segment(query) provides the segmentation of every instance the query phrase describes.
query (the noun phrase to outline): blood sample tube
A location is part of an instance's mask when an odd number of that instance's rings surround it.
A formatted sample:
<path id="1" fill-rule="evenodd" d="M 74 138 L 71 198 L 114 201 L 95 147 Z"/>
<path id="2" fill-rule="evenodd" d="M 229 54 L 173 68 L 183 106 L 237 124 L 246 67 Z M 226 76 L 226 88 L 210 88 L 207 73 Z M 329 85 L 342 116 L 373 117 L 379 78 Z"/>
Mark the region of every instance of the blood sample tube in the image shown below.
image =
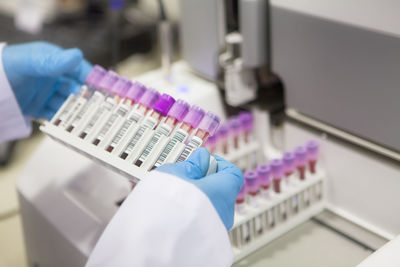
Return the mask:
<path id="1" fill-rule="evenodd" d="M 81 100 L 82 101 L 82 105 L 76 108 L 76 112 L 69 117 L 72 117 L 63 124 L 68 132 L 72 132 L 79 125 L 85 124 L 87 121 L 94 113 L 98 107 L 105 99 L 108 94 L 107 90 L 111 90 L 113 85 L 117 82 L 119 78 L 117 74 L 113 71 L 109 71 L 104 76 L 97 84 L 98 91 L 97 89 L 91 93 L 86 94 Z"/>
<path id="2" fill-rule="evenodd" d="M 312 174 L 315 174 L 316 170 L 316 163 L 318 158 L 319 152 L 319 147 L 318 143 L 314 140 L 311 140 L 307 142 L 306 146 L 309 169 Z"/>
<path id="3" fill-rule="evenodd" d="M 187 114 L 184 118 L 182 123 L 178 129 L 174 133 L 171 139 L 167 144 L 158 157 L 155 162 L 151 169 L 158 167 L 164 163 L 165 163 L 168 158 L 178 143 L 184 143 L 187 139 L 197 127 L 202 120 L 206 112 L 201 108 L 197 106 L 192 106 Z"/>
<path id="4" fill-rule="evenodd" d="M 240 213 L 244 213 L 245 209 L 245 205 L 246 189 L 246 182 L 244 182 L 241 189 L 236 198 L 236 203 L 235 207 L 236 211 Z"/>
<path id="5" fill-rule="evenodd" d="M 283 154 L 283 158 L 282 159 L 284 166 L 284 173 L 286 178 L 286 182 L 289 183 L 289 178 L 293 173 L 296 167 L 296 163 L 294 154 L 290 152 L 287 152 Z"/>
<path id="6" fill-rule="evenodd" d="M 175 103 L 170 109 L 166 118 L 163 122 L 158 125 L 155 133 L 135 163 L 136 166 L 140 167 L 150 154 L 154 147 L 159 143 L 160 139 L 164 136 L 168 136 L 175 128 L 179 122 L 181 122 L 188 112 L 190 105 L 185 101 L 178 99 Z"/>
<path id="7" fill-rule="evenodd" d="M 219 126 L 217 132 L 216 130 L 216 135 L 218 139 L 218 144 L 220 148 L 219 148 L 222 153 L 226 155 L 227 153 L 228 155 L 228 141 L 229 129 L 227 125 L 223 124 Z"/>
<path id="8" fill-rule="evenodd" d="M 158 124 L 164 116 L 166 116 L 171 107 L 175 103 L 175 99 L 169 95 L 163 94 L 157 101 L 150 114 L 146 116 L 144 120 L 139 128 L 130 140 L 122 153 L 120 154 L 120 158 L 125 159 L 132 153 L 136 145 L 142 137 L 146 129 L 154 129 Z"/>
<path id="9" fill-rule="evenodd" d="M 259 164 L 257 167 L 257 171 L 259 178 L 258 180 L 259 182 L 261 194 L 265 199 L 270 199 L 269 189 L 270 185 L 270 168 L 268 164 Z"/>
<path id="10" fill-rule="evenodd" d="M 272 159 L 270 166 L 271 166 L 271 170 L 273 181 L 273 187 L 275 192 L 279 194 L 282 192 L 282 186 L 281 181 L 284 175 L 284 168 L 283 161 L 280 159 L 274 159 L 273 161 Z M 279 204 L 279 213 L 281 220 L 285 220 L 287 215 L 286 210 L 286 200 L 283 200 L 283 202 Z"/>
<path id="11" fill-rule="evenodd" d="M 183 151 L 178 158 L 176 162 L 180 162 L 186 160 L 194 150 L 201 146 L 206 141 L 209 136 L 214 134 L 218 127 L 220 123 L 220 118 L 216 115 L 208 111 L 200 123 L 197 130 L 194 135 L 190 140 L 188 144 L 185 147 Z"/>
<path id="12" fill-rule="evenodd" d="M 304 147 L 299 146 L 299 147 L 296 148 L 294 152 L 296 159 L 296 166 L 299 173 L 299 176 L 300 180 L 305 180 L 306 163 L 307 159 L 307 153 Z"/>
<path id="13" fill-rule="evenodd" d="M 255 207 L 257 206 L 257 197 L 259 193 L 259 186 L 258 175 L 256 171 L 252 170 L 248 170 L 244 173 L 244 177 L 246 181 L 247 189 L 249 204 Z"/>
<path id="14" fill-rule="evenodd" d="M 134 87 L 141 88 L 137 90 L 143 90 L 145 91 L 143 95 L 139 100 L 137 106 L 136 104 L 127 117 L 127 118 L 123 124 L 114 136 L 109 144 L 105 150 L 111 153 L 114 149 L 120 145 L 124 138 L 130 131 L 134 125 L 140 121 L 148 112 L 152 108 L 159 97 L 160 94 L 154 89 L 147 89 L 142 85 L 138 83 L 134 83 Z"/>
<path id="15" fill-rule="evenodd" d="M 58 126 L 62 123 L 66 125 L 65 120 L 70 119 L 76 112 L 82 104 L 79 102 L 85 102 L 89 95 L 98 88 L 99 83 L 106 74 L 106 70 L 101 67 L 96 65 L 89 74 L 86 79 L 85 84 L 81 88 L 77 95 L 70 94 L 67 99 L 62 106 L 53 117 L 51 121 L 54 125 Z"/>
<path id="16" fill-rule="evenodd" d="M 217 140 L 217 134 L 213 134 L 215 135 L 209 136 L 208 140 L 207 138 L 207 143 L 206 141 L 205 146 L 208 150 L 210 154 L 214 154 L 216 150 Z"/>
<path id="17" fill-rule="evenodd" d="M 251 112 L 241 112 L 238 117 L 241 123 L 242 130 L 243 134 L 244 142 L 247 143 L 250 141 L 250 137 L 252 129 L 253 129 L 253 117 Z"/>
<path id="18" fill-rule="evenodd" d="M 283 164 L 282 160 L 278 159 L 273 159 L 275 160 L 272 160 L 270 165 L 271 169 L 272 176 L 273 180 L 273 188 L 276 193 L 281 193 L 281 179 L 283 178 L 284 172 Z"/>
<path id="19" fill-rule="evenodd" d="M 233 118 L 229 119 L 228 123 L 230 130 L 230 134 L 232 137 L 232 142 L 234 150 L 239 148 L 239 139 L 241 127 L 241 123 L 238 117 L 231 117 Z"/>
<path id="20" fill-rule="evenodd" d="M 98 133 L 92 143 L 97 146 L 105 137 L 110 130 L 120 119 L 124 118 L 131 108 L 131 100 L 128 98 L 126 98 L 128 91 L 131 87 L 132 83 L 129 79 L 125 78 L 121 78 L 113 87 L 111 91 L 115 96 L 121 98 L 122 100 L 114 110 L 109 112 L 108 116 L 105 114 L 104 122 L 101 123 Z"/>
<path id="21" fill-rule="evenodd" d="M 86 139 L 87 135 L 91 133 L 96 124 L 103 115 L 108 111 L 113 109 L 119 97 L 115 98 L 113 97 L 113 93 L 111 92 L 112 88 L 117 82 L 119 80 L 119 76 L 113 71 L 108 71 L 106 76 L 100 81 L 99 86 L 105 96 L 109 94 L 112 96 L 106 98 L 101 104 L 96 102 L 96 104 L 100 104 L 98 106 L 94 105 L 93 108 L 86 109 L 92 111 L 88 117 L 88 121 L 83 119 L 84 125 L 83 130 L 80 130 L 79 138 Z M 93 103 L 95 101 L 89 101 Z"/>

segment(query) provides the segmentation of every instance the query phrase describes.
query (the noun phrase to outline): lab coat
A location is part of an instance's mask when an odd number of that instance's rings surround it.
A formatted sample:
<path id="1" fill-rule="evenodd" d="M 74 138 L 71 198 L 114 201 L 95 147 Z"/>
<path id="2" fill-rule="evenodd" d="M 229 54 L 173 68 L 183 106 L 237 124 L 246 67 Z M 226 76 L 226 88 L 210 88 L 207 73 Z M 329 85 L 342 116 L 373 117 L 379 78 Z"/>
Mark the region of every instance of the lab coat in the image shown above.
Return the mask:
<path id="1" fill-rule="evenodd" d="M 4 142 L 21 138 L 26 137 L 31 133 L 31 125 L 29 119 L 24 117 L 19 107 L 16 99 L 14 95 L 5 73 L 3 66 L 2 59 L 2 51 L 5 44 L 0 42 L 0 144 Z"/>
<path id="2" fill-rule="evenodd" d="M 228 235 L 224 225 L 208 197 L 194 185 L 175 176 L 155 171 L 152 171 L 138 184 L 119 209 L 106 228 L 95 247 L 86 265 L 88 267 L 102 266 L 119 267 L 137 266 L 144 267 L 170 267 L 220 267 L 231 266 L 233 259 L 233 254 Z M 31 130 L 30 124 L 22 114 L 3 69 L 2 61 L 0 64 L 0 143 L 5 141 L 28 136 Z M 0 59 L 3 47 L 0 43 Z"/>

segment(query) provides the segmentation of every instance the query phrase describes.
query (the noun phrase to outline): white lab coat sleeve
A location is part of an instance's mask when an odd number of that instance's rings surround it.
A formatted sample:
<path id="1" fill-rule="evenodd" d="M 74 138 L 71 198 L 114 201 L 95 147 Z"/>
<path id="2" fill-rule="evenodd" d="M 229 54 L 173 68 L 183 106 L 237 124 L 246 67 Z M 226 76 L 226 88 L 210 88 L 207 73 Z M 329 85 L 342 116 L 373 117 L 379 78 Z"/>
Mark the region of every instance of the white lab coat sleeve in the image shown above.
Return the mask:
<path id="1" fill-rule="evenodd" d="M 233 259 L 233 253 L 227 232 L 223 224 L 211 202 L 205 194 L 192 184 L 177 177 L 159 172 L 154 171 L 149 173 L 147 177 L 139 183 L 125 201 L 108 225 L 100 238 L 88 260 L 86 267 L 112 266 L 125 267 L 219 267 L 231 266 Z"/>
<path id="2" fill-rule="evenodd" d="M 29 119 L 24 117 L 15 97 L 4 70 L 2 58 L 2 52 L 5 45 L 4 43 L 0 43 L 0 143 L 29 136 L 31 132 L 31 124 Z"/>

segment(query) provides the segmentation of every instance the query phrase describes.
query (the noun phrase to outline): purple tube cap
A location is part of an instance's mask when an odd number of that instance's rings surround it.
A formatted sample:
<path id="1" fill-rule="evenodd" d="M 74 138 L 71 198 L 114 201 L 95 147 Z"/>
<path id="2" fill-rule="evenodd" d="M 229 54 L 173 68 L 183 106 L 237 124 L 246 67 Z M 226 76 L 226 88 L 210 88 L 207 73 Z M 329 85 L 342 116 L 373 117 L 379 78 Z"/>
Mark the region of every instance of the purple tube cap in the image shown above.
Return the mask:
<path id="1" fill-rule="evenodd" d="M 294 154 L 290 152 L 287 152 L 283 154 L 283 156 L 282 160 L 284 165 L 284 169 L 285 173 L 292 173 L 294 171 L 296 163 L 296 159 Z"/>
<path id="2" fill-rule="evenodd" d="M 307 152 L 305 148 L 301 146 L 295 148 L 294 152 L 296 159 L 296 165 L 299 166 L 305 165 L 307 160 Z"/>
<path id="3" fill-rule="evenodd" d="M 276 179 L 281 179 L 283 177 L 284 171 L 284 167 L 283 163 L 281 159 L 275 159 L 271 161 L 270 166 L 273 178 Z"/>
<path id="4" fill-rule="evenodd" d="M 147 89 L 144 85 L 138 82 L 134 82 L 129 89 L 126 94 L 126 98 L 128 98 L 137 103 L 143 95 Z"/>
<path id="5" fill-rule="evenodd" d="M 218 138 L 226 138 L 228 136 L 229 132 L 229 127 L 225 124 L 221 124 L 218 128 L 218 129 L 215 134 Z"/>
<path id="6" fill-rule="evenodd" d="M 214 135 L 214 134 L 218 127 L 220 123 L 220 118 L 216 115 L 211 112 L 207 112 L 206 114 L 200 123 L 198 127 L 200 129 L 206 132 L 210 135 Z"/>
<path id="7" fill-rule="evenodd" d="M 181 122 L 188 112 L 189 110 L 190 105 L 185 101 L 181 99 L 178 99 L 168 112 L 168 116 L 174 118 L 180 122 Z"/>
<path id="8" fill-rule="evenodd" d="M 259 178 L 260 184 L 263 185 L 269 185 L 270 183 L 270 168 L 268 164 L 259 164 L 257 167 L 257 171 Z"/>
<path id="9" fill-rule="evenodd" d="M 111 90 L 112 95 L 113 94 L 116 94 L 122 97 L 123 98 L 125 97 L 127 93 L 129 88 L 131 87 L 132 83 L 130 80 L 124 77 L 122 77 L 114 84 Z"/>
<path id="10" fill-rule="evenodd" d="M 102 67 L 98 65 L 95 65 L 87 77 L 85 83 L 92 87 L 93 87 L 97 88 L 98 84 L 103 77 L 105 76 L 107 71 Z"/>
<path id="11" fill-rule="evenodd" d="M 171 108 L 175 102 L 175 99 L 171 96 L 167 94 L 162 94 L 161 97 L 160 96 L 155 104 L 153 109 L 162 115 L 162 116 L 166 116 Z"/>
<path id="12" fill-rule="evenodd" d="M 189 111 L 183 120 L 184 123 L 188 123 L 190 125 L 194 128 L 198 128 L 197 127 L 203 118 L 205 114 L 205 111 L 201 108 L 195 105 L 189 109 Z"/>
<path id="13" fill-rule="evenodd" d="M 238 119 L 240 120 L 241 126 L 243 130 L 248 131 L 252 130 L 253 126 L 253 116 L 251 112 L 244 111 L 239 114 Z"/>
<path id="14" fill-rule="evenodd" d="M 239 133 L 241 128 L 241 123 L 238 117 L 233 117 L 229 119 L 228 122 L 229 127 L 232 131 L 235 134 Z"/>
<path id="15" fill-rule="evenodd" d="M 115 72 L 111 70 L 106 73 L 106 75 L 101 80 L 98 85 L 99 89 L 104 89 L 110 92 L 110 91 L 114 85 L 119 79 L 119 75 Z"/>
<path id="16" fill-rule="evenodd" d="M 319 152 L 319 145 L 317 141 L 315 140 L 311 140 L 306 143 L 306 148 L 309 160 L 317 160 Z"/>
<path id="17" fill-rule="evenodd" d="M 160 96 L 160 93 L 154 89 L 150 88 L 143 94 L 144 95 L 140 98 L 139 103 L 147 107 L 148 108 L 153 108 L 153 107 L 157 100 Z"/>
<path id="18" fill-rule="evenodd" d="M 248 187 L 249 191 L 254 192 L 258 191 L 259 188 L 258 177 L 257 171 L 253 170 L 247 170 L 244 174 L 244 178 Z"/>

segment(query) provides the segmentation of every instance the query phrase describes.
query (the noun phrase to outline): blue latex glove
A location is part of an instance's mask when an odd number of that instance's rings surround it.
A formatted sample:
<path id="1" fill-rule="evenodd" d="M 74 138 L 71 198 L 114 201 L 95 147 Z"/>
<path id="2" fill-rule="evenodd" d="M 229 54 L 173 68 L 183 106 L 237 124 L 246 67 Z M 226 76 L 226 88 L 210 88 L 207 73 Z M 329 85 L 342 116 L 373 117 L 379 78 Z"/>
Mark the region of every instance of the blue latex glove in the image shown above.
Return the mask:
<path id="1" fill-rule="evenodd" d="M 44 42 L 34 42 L 31 43 L 15 45 L 10 45 L 3 48 L 2 61 L 6 75 L 15 95 L 23 114 L 35 118 L 44 118 L 50 120 L 65 100 L 70 93 L 76 93 L 84 82 L 92 67 L 83 57 L 82 52 L 78 49 L 74 48 L 65 50 L 55 45 Z"/>
<path id="2" fill-rule="evenodd" d="M 232 227 L 234 219 L 234 209 L 236 198 L 244 182 L 243 175 L 240 169 L 231 163 L 218 156 L 214 156 L 218 163 L 217 172 L 208 176 L 205 176 L 208 170 L 210 155 L 208 151 L 202 147 L 194 151 L 187 161 L 171 164 L 166 164 L 159 167 L 155 170 L 174 175 L 183 179 L 195 185 L 206 194 L 211 201 L 227 230 L 228 230 Z"/>

